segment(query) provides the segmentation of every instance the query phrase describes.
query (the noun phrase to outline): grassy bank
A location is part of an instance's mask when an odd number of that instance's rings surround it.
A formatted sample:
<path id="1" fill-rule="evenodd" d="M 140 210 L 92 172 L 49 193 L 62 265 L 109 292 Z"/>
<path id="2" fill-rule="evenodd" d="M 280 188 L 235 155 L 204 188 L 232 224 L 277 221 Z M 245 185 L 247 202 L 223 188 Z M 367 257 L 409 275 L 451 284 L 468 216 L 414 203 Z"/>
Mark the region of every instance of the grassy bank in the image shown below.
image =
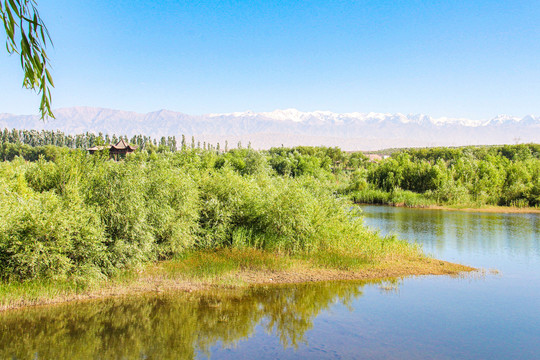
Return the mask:
<path id="1" fill-rule="evenodd" d="M 187 253 L 177 259 L 155 262 L 119 273 L 105 280 L 79 283 L 71 279 L 51 281 L 47 280 L 39 280 L 5 283 L 0 284 L 0 310 L 16 309 L 22 307 L 118 296 L 168 291 L 183 291 L 190 292 L 218 288 L 242 288 L 247 286 L 289 283 L 302 283 L 315 281 L 346 280 L 360 279 L 367 280 L 384 279 L 417 275 L 454 275 L 473 270 L 469 267 L 424 257 L 420 252 L 409 252 L 374 261 L 366 261 L 350 254 L 316 253 L 311 256 L 299 255 L 290 255 L 254 249 L 222 249 L 211 251 L 196 251 Z"/>
<path id="2" fill-rule="evenodd" d="M 421 194 L 405 190 L 399 190 L 388 192 L 377 189 L 368 189 L 361 191 L 354 191 L 348 194 L 349 198 L 356 204 L 361 205 L 385 205 L 399 207 L 404 207 L 422 209 L 434 209 L 456 211 L 484 212 L 501 213 L 540 213 L 540 207 L 495 205 L 491 204 L 484 204 L 477 202 L 442 202 L 432 198 L 431 195 Z"/>
<path id="3" fill-rule="evenodd" d="M 348 194 L 349 198 L 355 203 L 360 204 L 370 204 L 381 205 L 400 206 L 421 208 L 433 206 L 437 205 L 436 201 L 424 195 L 405 190 L 397 190 L 390 192 L 378 189 L 367 189 L 359 191 L 353 191 Z"/>

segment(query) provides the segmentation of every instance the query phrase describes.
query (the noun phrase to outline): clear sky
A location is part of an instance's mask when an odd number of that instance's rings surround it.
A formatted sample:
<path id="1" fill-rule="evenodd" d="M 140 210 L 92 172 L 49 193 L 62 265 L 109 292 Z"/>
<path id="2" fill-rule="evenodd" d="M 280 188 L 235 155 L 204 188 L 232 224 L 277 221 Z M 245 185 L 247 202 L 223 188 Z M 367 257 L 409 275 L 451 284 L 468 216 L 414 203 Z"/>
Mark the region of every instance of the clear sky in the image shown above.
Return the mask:
<path id="1" fill-rule="evenodd" d="M 53 107 L 94 106 L 142 112 L 166 109 L 193 114 L 241 111 L 269 111 L 279 108 L 296 108 L 303 111 L 326 110 L 337 112 L 380 112 L 423 113 L 438 117 L 444 116 L 488 119 L 500 114 L 517 115 L 540 114 L 540 1 L 486 1 L 480 0 L 394 1 L 210 1 L 134 0 L 38 0 L 39 9 L 54 41 L 54 48 L 49 49 L 56 88 L 53 92 Z M 40 99 L 32 92 L 21 89 L 22 72 L 17 58 L 0 51 L 0 111 L 21 114 L 36 114 Z"/>

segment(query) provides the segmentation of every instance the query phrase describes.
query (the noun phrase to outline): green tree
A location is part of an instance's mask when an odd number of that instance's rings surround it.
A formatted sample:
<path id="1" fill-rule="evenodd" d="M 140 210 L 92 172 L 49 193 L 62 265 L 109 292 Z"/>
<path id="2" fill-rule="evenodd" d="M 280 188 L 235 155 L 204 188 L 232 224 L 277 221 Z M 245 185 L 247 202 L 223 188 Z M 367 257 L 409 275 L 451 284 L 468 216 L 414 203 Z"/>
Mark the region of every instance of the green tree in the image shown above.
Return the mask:
<path id="1" fill-rule="evenodd" d="M 18 54 L 20 58 L 21 66 L 24 72 L 23 83 L 23 87 L 37 91 L 41 96 L 41 102 L 39 108 L 42 119 L 54 116 L 51 110 L 51 94 L 50 89 L 54 84 L 49 69 L 48 57 L 45 51 L 47 44 L 52 44 L 50 36 L 46 27 L 39 14 L 35 0 L 0 0 L 0 19 L 2 20 L 7 37 L 6 42 L 6 48 L 9 54 Z"/>
<path id="2" fill-rule="evenodd" d="M 182 134 L 181 147 L 182 151 L 185 151 L 187 147 L 186 142 L 185 136 L 186 135 Z"/>

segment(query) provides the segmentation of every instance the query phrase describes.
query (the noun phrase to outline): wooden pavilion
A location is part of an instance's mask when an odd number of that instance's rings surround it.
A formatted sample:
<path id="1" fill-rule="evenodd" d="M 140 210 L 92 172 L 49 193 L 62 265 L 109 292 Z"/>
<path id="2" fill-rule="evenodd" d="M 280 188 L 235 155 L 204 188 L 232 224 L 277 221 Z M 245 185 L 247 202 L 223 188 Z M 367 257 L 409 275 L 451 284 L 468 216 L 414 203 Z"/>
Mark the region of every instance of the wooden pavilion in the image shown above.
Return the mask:
<path id="1" fill-rule="evenodd" d="M 114 145 L 96 146 L 86 149 L 92 154 L 97 151 L 101 151 L 107 149 L 109 150 L 110 157 L 116 160 L 119 158 L 125 157 L 126 154 L 133 153 L 138 147 L 127 144 L 122 138 L 120 141 Z"/>

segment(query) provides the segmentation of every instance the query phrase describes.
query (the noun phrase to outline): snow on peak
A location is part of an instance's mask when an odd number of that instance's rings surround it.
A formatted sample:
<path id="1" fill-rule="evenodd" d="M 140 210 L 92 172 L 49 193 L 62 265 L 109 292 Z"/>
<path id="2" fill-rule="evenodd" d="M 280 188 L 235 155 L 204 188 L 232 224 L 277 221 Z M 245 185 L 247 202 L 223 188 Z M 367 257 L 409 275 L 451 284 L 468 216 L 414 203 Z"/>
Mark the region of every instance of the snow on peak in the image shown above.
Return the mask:
<path id="1" fill-rule="evenodd" d="M 484 123 L 483 121 L 464 118 L 459 118 L 439 117 L 441 118 L 435 118 L 431 119 L 432 123 L 438 126 L 451 125 L 459 125 L 463 126 L 472 127 L 482 126 Z"/>
<path id="2" fill-rule="evenodd" d="M 216 114 L 208 114 L 209 117 L 222 117 L 251 118 L 262 117 L 277 121 L 291 121 L 297 123 L 304 123 L 309 122 L 341 124 L 355 122 L 378 123 L 386 122 L 406 124 L 412 124 L 424 126 L 448 126 L 453 125 L 469 127 L 474 127 L 492 125 L 498 125 L 518 122 L 522 124 L 540 124 L 540 117 L 529 115 L 522 118 L 506 115 L 500 115 L 488 121 L 463 118 L 458 118 L 444 117 L 434 118 L 428 115 L 422 114 L 382 113 L 373 112 L 363 113 L 359 112 L 343 113 L 336 113 L 329 111 L 321 111 L 303 112 L 293 108 L 287 109 L 279 109 L 269 112 L 256 112 L 250 111 Z"/>
<path id="3" fill-rule="evenodd" d="M 281 110 L 278 109 L 271 112 L 265 112 L 261 113 L 261 115 L 274 120 L 285 121 L 302 122 L 308 118 L 309 118 L 311 113 L 305 113 L 293 108 Z"/>
<path id="4" fill-rule="evenodd" d="M 516 122 L 520 120 L 521 119 L 517 117 L 504 114 L 501 114 L 488 121 L 487 123 L 492 124 L 502 124 L 512 122 Z"/>
<path id="5" fill-rule="evenodd" d="M 211 117 L 235 117 L 239 118 L 244 117 L 253 117 L 258 116 L 258 113 L 256 113 L 250 110 L 249 110 L 242 112 L 222 113 L 211 113 L 206 115 L 206 116 Z"/>

